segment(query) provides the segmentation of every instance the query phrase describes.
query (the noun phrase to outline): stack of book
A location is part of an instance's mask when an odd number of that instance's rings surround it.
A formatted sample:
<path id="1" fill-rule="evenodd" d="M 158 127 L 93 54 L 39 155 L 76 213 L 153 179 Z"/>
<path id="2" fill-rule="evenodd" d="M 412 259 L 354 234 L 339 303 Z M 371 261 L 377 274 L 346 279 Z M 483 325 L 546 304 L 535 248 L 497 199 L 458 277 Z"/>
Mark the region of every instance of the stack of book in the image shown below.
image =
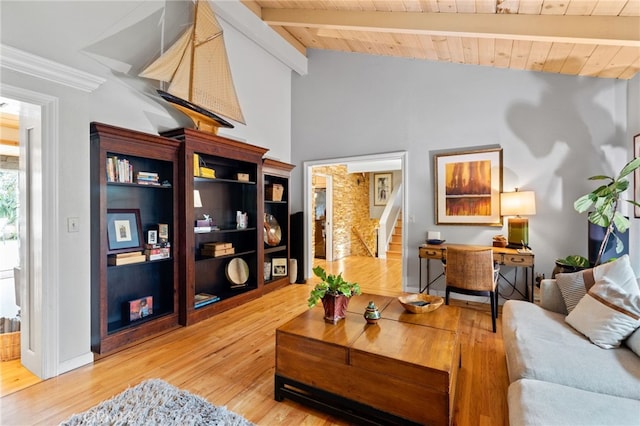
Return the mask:
<path id="1" fill-rule="evenodd" d="M 107 157 L 106 163 L 107 179 L 108 182 L 131 183 L 133 182 L 133 165 L 129 163 L 128 159 L 119 159 L 116 155 L 111 157 Z"/>
<path id="2" fill-rule="evenodd" d="M 226 242 L 216 242 L 214 243 L 207 243 L 203 244 L 200 251 L 202 256 L 217 257 L 234 254 L 236 249 L 232 245 L 232 243 Z"/>
<path id="3" fill-rule="evenodd" d="M 166 259 L 170 258 L 171 254 L 171 250 L 170 243 L 166 243 L 150 244 L 145 244 L 145 249 L 144 253 L 148 261 L 152 261 L 157 260 Z"/>
<path id="4" fill-rule="evenodd" d="M 199 293 L 195 295 L 194 300 L 194 307 L 197 308 L 213 303 L 220 300 L 220 297 L 218 296 L 206 293 Z"/>
<path id="5" fill-rule="evenodd" d="M 145 262 L 147 259 L 146 255 L 141 252 L 143 251 L 133 251 L 135 252 L 120 253 L 108 256 L 108 265 L 118 266 L 136 263 Z"/>
<path id="6" fill-rule="evenodd" d="M 139 171 L 136 176 L 136 180 L 138 184 L 160 186 L 159 177 L 158 173 L 153 172 L 149 172 Z"/>

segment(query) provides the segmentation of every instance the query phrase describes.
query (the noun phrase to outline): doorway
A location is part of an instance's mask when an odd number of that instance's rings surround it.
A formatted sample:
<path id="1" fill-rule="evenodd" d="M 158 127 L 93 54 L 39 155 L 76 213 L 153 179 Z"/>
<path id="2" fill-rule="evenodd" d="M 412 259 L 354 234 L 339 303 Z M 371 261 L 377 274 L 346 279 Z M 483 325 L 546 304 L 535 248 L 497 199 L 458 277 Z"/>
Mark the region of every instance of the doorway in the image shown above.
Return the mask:
<path id="1" fill-rule="evenodd" d="M 57 375 L 58 357 L 57 299 L 58 289 L 57 285 L 58 267 L 56 248 L 58 220 L 56 207 L 58 198 L 57 181 L 57 137 L 58 103 L 57 98 L 4 84 L 0 101 L 17 106 L 19 125 L 18 137 L 19 143 L 19 164 L 18 185 L 19 191 L 17 232 L 19 237 L 18 280 L 17 300 L 20 306 L 21 335 L 20 340 L 20 357 L 22 365 L 38 377 L 44 379 Z"/>
<path id="2" fill-rule="evenodd" d="M 316 206 L 315 201 L 323 191 L 316 191 L 317 177 L 317 171 L 324 167 L 341 166 L 346 165 L 348 169 L 353 169 L 357 173 L 364 176 L 363 173 L 385 170 L 399 170 L 401 174 L 403 183 L 407 181 L 407 152 L 395 152 L 393 153 L 377 154 L 304 162 L 304 210 L 309 213 L 304 215 L 304 271 L 305 277 L 311 277 L 315 254 L 316 245 L 314 236 L 322 231 L 316 224 L 319 211 Z M 331 252 L 333 234 L 337 232 L 347 233 L 352 230 L 336 230 L 333 218 L 330 216 L 333 209 L 329 206 L 333 201 L 331 179 L 327 179 L 325 199 L 326 209 L 324 232 L 326 243 L 326 261 L 332 261 L 341 257 Z M 403 185 L 400 193 L 402 208 L 402 217 L 406 215 L 407 210 L 406 205 L 407 201 L 406 192 L 407 185 Z M 397 277 L 398 281 L 402 281 L 402 289 L 406 288 L 406 273 L 402 272 L 402 277 Z M 403 256 L 402 263 L 402 271 L 407 271 L 407 259 Z M 406 233 L 406 227 L 402 227 L 402 234 Z M 403 235 L 402 241 L 407 241 L 406 235 Z M 357 179 L 359 185 L 361 180 Z"/>

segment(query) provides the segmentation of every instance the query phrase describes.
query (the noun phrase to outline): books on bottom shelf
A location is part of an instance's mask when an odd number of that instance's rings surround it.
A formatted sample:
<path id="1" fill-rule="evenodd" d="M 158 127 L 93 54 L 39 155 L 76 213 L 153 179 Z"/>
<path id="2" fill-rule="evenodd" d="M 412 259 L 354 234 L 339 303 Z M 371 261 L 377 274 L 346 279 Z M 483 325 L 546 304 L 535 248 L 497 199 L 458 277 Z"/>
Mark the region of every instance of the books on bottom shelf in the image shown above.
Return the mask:
<path id="1" fill-rule="evenodd" d="M 130 264 L 137 263 L 145 262 L 147 259 L 146 255 L 141 252 L 143 251 L 133 251 L 135 252 L 120 253 L 108 256 L 108 265 L 118 266 Z"/>
<path id="2" fill-rule="evenodd" d="M 206 293 L 199 293 L 195 295 L 194 300 L 194 307 L 197 308 L 216 302 L 220 300 L 220 297 L 218 296 Z"/>

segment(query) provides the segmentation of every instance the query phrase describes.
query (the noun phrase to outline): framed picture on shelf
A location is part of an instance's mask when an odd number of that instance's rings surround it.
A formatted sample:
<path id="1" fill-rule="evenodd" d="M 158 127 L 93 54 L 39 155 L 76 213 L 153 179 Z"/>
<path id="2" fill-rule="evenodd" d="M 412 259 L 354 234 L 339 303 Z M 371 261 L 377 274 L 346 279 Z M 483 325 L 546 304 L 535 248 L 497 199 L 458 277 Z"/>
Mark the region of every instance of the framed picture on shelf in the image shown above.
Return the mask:
<path id="1" fill-rule="evenodd" d="M 434 155 L 434 184 L 436 224 L 476 225 L 502 226 L 502 218 L 500 211 L 500 194 L 502 190 L 502 148 L 474 150 L 438 154 Z"/>
<path id="2" fill-rule="evenodd" d="M 640 203 L 640 168 L 634 171 L 634 195 L 633 199 L 636 203 Z M 634 135 L 634 147 L 633 145 L 634 153 L 634 158 L 640 158 L 640 134 Z M 634 205 L 634 218 L 640 218 L 640 207 Z"/>
<path id="3" fill-rule="evenodd" d="M 128 302 L 128 310 L 129 318 L 128 318 L 130 322 L 142 319 L 147 317 L 153 314 L 153 296 L 148 296 L 139 299 L 133 300 Z"/>
<path id="4" fill-rule="evenodd" d="M 155 230 L 151 230 L 147 231 L 147 243 L 150 244 L 157 244 L 158 240 L 158 231 L 154 229 Z"/>
<path id="5" fill-rule="evenodd" d="M 107 225 L 108 247 L 107 253 L 110 254 L 133 251 L 137 249 L 142 250 L 143 243 L 142 238 L 142 233 L 139 209 L 107 209 Z"/>
<path id="6" fill-rule="evenodd" d="M 287 276 L 287 259 L 285 258 L 273 258 L 272 261 L 272 277 L 278 277 Z"/>
<path id="7" fill-rule="evenodd" d="M 160 243 L 164 243 L 168 242 L 169 236 L 169 232 L 168 228 L 169 228 L 168 224 L 158 224 L 158 239 Z"/>
<path id="8" fill-rule="evenodd" d="M 379 206 L 386 205 L 392 190 L 393 190 L 392 173 L 374 173 L 374 205 Z"/>

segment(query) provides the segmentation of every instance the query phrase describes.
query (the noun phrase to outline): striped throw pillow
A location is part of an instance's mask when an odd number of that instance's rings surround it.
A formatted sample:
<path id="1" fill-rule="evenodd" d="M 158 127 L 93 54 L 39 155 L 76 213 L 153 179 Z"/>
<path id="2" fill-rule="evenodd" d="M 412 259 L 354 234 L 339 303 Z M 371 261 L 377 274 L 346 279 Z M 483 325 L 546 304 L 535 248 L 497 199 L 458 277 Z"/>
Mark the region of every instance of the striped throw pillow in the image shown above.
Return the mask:
<path id="1" fill-rule="evenodd" d="M 619 347 L 622 341 L 640 327 L 640 294 L 627 292 L 617 285 L 598 280 L 589 291 L 566 317 L 566 322 L 578 331 L 586 336 L 595 344 L 602 348 L 606 349 Z"/>
<path id="2" fill-rule="evenodd" d="M 572 273 L 561 273 L 556 275 L 556 282 L 566 306 L 568 313 L 571 313 L 580 300 L 585 296 L 587 292 L 595 283 L 593 269 L 588 269 Z"/>

